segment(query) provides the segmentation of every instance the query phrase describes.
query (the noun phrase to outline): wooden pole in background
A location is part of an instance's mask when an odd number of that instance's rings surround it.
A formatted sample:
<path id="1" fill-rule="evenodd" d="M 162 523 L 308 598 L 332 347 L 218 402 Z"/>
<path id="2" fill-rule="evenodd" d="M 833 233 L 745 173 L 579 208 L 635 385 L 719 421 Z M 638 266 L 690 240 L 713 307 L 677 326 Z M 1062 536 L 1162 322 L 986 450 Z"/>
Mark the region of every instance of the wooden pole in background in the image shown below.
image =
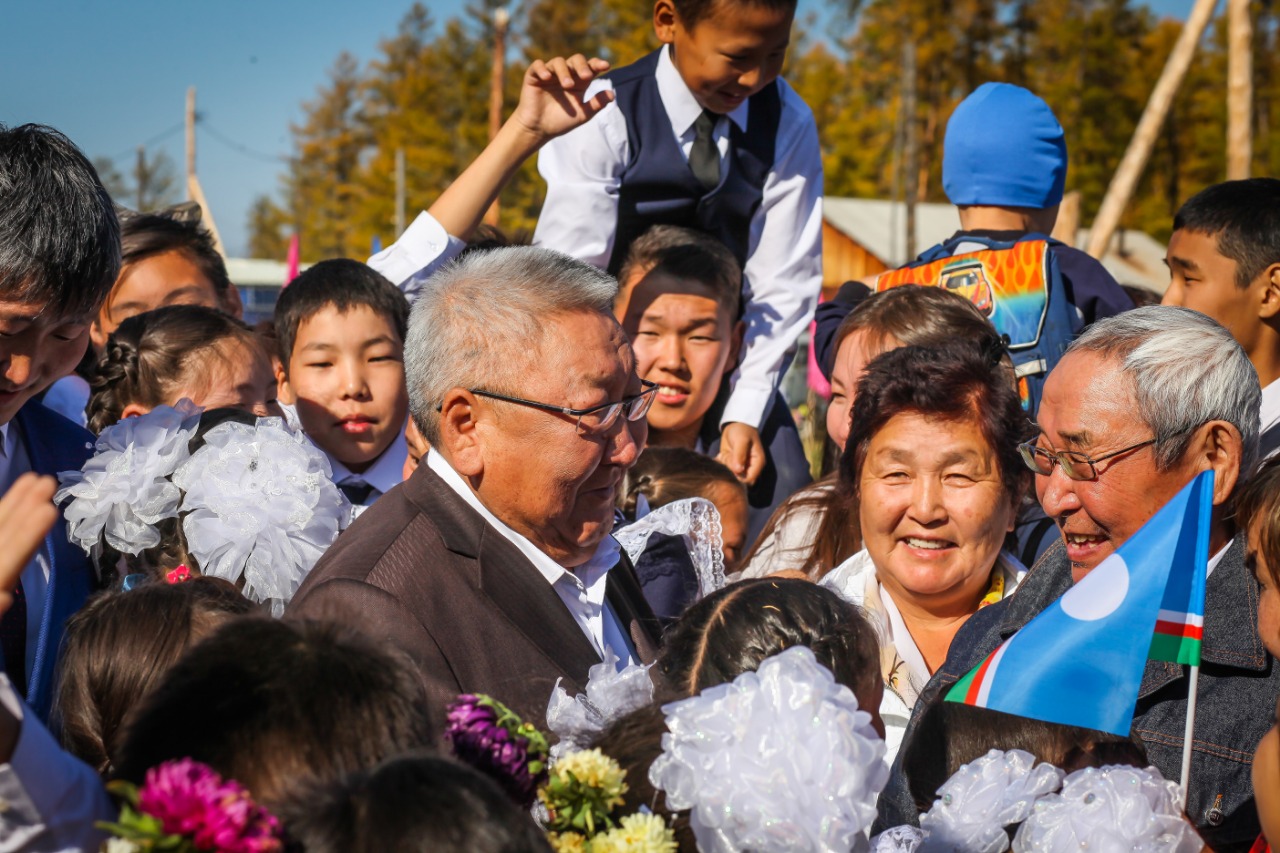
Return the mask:
<path id="1" fill-rule="evenodd" d="M 917 237 L 916 208 L 918 192 L 919 168 L 917 113 L 917 57 L 913 31 L 908 33 L 904 44 L 903 63 L 903 110 L 905 115 L 904 136 L 905 160 L 904 183 L 905 210 L 906 214 L 905 255 L 908 261 L 915 260 Z"/>
<path id="2" fill-rule="evenodd" d="M 505 48 L 509 22 L 509 15 L 505 7 L 499 7 L 494 12 L 494 41 L 491 77 L 489 121 L 489 140 L 493 141 L 501 127 L 503 118 L 504 104 Z M 500 202 L 496 196 L 483 218 L 484 223 L 494 227 L 498 227 L 500 215 Z"/>
<path id="3" fill-rule="evenodd" d="M 1154 88 L 1127 149 L 1103 200 L 1092 226 L 1087 250 L 1094 258 L 1101 258 L 1116 230 L 1153 149 L 1156 139 L 1216 6 L 1217 0 L 1197 0 Z"/>
<path id="4" fill-rule="evenodd" d="M 196 87 L 190 87 L 187 92 L 185 121 L 186 127 L 186 163 L 187 197 L 198 204 L 201 210 L 201 224 L 209 233 L 212 238 L 215 249 L 225 258 L 226 253 L 211 210 L 200 186 L 196 172 L 196 143 L 195 130 L 197 121 L 196 102 Z"/>
<path id="5" fill-rule="evenodd" d="M 1227 160 L 1226 179 L 1238 180 L 1250 177 L 1252 154 L 1252 108 L 1253 92 L 1252 77 L 1253 69 L 1252 52 L 1253 30 L 1250 14 L 1250 0 L 1228 0 L 1228 75 L 1227 98 Z"/>

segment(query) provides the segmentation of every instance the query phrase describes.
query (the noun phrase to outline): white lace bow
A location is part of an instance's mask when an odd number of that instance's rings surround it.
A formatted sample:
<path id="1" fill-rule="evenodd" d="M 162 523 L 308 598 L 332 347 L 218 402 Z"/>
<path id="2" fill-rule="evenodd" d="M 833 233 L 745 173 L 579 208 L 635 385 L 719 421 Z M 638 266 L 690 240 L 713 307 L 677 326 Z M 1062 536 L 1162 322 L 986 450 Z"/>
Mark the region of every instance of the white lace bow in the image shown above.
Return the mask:
<path id="1" fill-rule="evenodd" d="M 205 434 L 205 444 L 173 474 L 173 482 L 185 492 L 180 508 L 188 549 L 199 563 L 201 573 L 235 583 L 243 579 L 242 593 L 253 602 L 270 602 L 273 614 L 279 616 L 309 571 L 350 520 L 350 505 L 332 481 L 329 460 L 303 436 L 288 429 L 281 418 L 259 418 L 254 426 L 228 421 Z"/>
<path id="2" fill-rule="evenodd" d="M 648 705 L 653 701 L 653 685 L 648 672 L 650 665 L 629 664 L 620 670 L 616 666 L 619 658 L 606 646 L 603 662 L 590 668 L 584 693 L 571 698 L 558 678 L 548 705 L 546 716 L 548 730 L 557 735 L 560 741 L 551 747 L 551 757 L 555 759 L 568 752 L 589 748 L 609 724 L 631 712 Z"/>
<path id="3" fill-rule="evenodd" d="M 723 587 L 725 579 L 721 522 L 718 511 L 710 501 L 702 498 L 691 498 L 670 503 L 653 510 L 636 521 L 614 531 L 613 536 L 627 553 L 633 564 L 638 561 L 652 535 L 680 536 L 684 539 L 697 575 L 699 599 Z"/>
<path id="4" fill-rule="evenodd" d="M 1036 804 L 1033 812 L 1020 827 L 1013 843 L 1014 853 L 1078 853 L 1082 851 L 1135 851 L 1139 853 L 1197 853 L 1204 845 L 1183 815 L 1179 805 L 1179 785 L 1163 778 L 1155 768 L 1111 766 L 1102 768 L 1086 768 L 1067 775 L 1060 792 L 1043 797 Z"/>
<path id="5" fill-rule="evenodd" d="M 870 715 L 859 709 L 854 693 L 838 683 L 807 647 L 794 647 L 764 661 L 756 672 L 743 673 L 731 683 L 705 689 L 700 695 L 663 706 L 668 732 L 663 738 L 663 752 L 650 768 L 650 781 L 665 792 L 667 805 L 673 810 L 691 809 L 690 822 L 701 853 L 729 853 L 733 851 L 862 851 L 868 848 L 865 832 L 875 817 L 875 799 L 888 779 L 884 743 L 872 728 Z"/>
<path id="6" fill-rule="evenodd" d="M 181 491 L 169 478 L 189 456 L 188 444 L 198 429 L 201 410 L 186 398 L 173 406 L 160 406 L 143 416 L 127 418 L 103 430 L 96 440 L 95 453 L 80 470 L 62 472 L 58 475 L 61 487 L 53 499 L 59 504 L 70 499 L 63 510 L 70 538 L 97 560 L 101 556 L 103 542 L 119 552 L 134 555 L 161 543 L 156 526 L 161 520 L 177 517 Z"/>
<path id="7" fill-rule="evenodd" d="M 930 853 L 953 851 L 968 853 L 1001 853 L 1010 847 L 1005 827 L 1022 822 L 1031 814 L 1037 799 L 1060 788 L 1064 772 L 1049 764 L 1036 764 L 1034 756 L 1022 750 L 992 750 L 984 756 L 965 765 L 938 789 L 938 798 L 928 812 L 921 817 L 921 828 L 925 834 L 920 850 Z"/>

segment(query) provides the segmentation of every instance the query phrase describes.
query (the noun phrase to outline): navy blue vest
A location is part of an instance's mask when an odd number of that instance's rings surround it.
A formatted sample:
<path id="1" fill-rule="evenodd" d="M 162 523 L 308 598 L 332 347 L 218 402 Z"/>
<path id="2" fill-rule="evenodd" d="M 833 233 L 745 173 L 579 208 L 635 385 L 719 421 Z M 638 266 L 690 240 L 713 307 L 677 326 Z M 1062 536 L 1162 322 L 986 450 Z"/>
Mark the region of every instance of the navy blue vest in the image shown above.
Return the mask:
<path id="1" fill-rule="evenodd" d="M 776 81 L 749 99 L 747 131 L 743 132 L 731 121 L 728 155 L 722 163 L 720 184 L 711 191 L 704 190 L 689 168 L 671 128 L 670 119 L 661 100 L 655 76 L 660 53 L 656 51 L 630 65 L 610 73 L 618 107 L 625 118 L 631 155 L 621 179 L 616 233 L 608 270 L 616 276 L 633 241 L 653 225 L 666 224 L 687 227 L 713 235 L 727 245 L 743 265 L 748 255 L 750 221 L 761 203 L 765 181 L 773 166 L 782 103 Z"/>

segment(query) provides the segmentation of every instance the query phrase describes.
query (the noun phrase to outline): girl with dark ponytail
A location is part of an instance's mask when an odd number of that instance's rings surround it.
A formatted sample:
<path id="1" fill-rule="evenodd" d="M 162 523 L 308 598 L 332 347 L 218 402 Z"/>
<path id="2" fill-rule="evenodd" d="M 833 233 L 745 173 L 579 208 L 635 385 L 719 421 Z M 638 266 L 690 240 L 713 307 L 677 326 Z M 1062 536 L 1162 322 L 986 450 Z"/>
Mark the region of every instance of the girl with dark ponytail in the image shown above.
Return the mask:
<path id="1" fill-rule="evenodd" d="M 125 319 L 107 341 L 94 372 L 87 411 L 89 428 L 94 434 L 124 418 L 144 414 L 159 405 L 172 405 L 184 397 L 205 408 L 234 407 L 259 416 L 281 414 L 276 404 L 276 382 L 268 350 L 254 332 L 241 321 L 213 309 L 190 305 L 165 307 Z"/>

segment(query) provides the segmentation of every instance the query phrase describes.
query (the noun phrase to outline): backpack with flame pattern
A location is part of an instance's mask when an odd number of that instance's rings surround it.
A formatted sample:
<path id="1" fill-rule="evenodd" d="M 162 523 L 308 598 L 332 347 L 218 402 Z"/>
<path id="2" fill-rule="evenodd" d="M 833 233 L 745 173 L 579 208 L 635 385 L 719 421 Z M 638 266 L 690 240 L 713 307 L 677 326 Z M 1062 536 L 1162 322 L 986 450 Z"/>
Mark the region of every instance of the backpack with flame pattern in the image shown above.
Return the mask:
<path id="1" fill-rule="evenodd" d="M 876 280 L 876 292 L 907 284 L 940 286 L 969 299 L 1002 335 L 1006 335 L 1024 407 L 1033 418 L 1037 409 L 1045 377 L 1056 364 L 1075 335 L 1079 324 L 1076 310 L 1067 300 L 1064 283 L 1052 248 L 1064 244 L 1043 235 L 1032 233 L 1013 241 L 999 241 L 970 233 L 932 248 L 909 265 L 880 274 Z M 986 248 L 952 255 L 948 245 L 980 244 Z"/>

